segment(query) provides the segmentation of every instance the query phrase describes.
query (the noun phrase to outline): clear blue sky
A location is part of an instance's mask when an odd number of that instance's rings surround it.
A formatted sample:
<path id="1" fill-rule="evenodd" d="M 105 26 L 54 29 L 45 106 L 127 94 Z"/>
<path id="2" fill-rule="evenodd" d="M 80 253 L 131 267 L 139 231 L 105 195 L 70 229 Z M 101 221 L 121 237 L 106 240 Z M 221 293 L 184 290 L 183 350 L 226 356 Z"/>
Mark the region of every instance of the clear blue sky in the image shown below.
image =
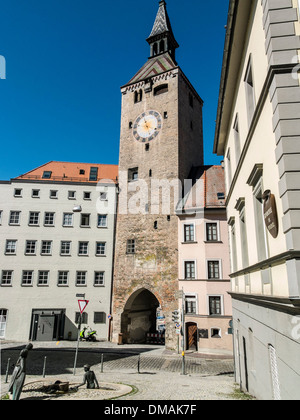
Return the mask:
<path id="1" fill-rule="evenodd" d="M 96 0 L 2 0 L 0 19 L 0 55 L 5 57 L 7 65 L 7 80 L 0 80 L 0 125 L 1 149 L 0 180 L 6 180 L 15 177 L 51 160 L 118 164 L 119 150 L 121 99 L 120 87 L 128 82 L 146 61 L 149 55 L 149 48 L 146 39 L 150 34 L 158 8 L 159 0 L 116 0 L 112 1 Z M 222 60 L 229 0 L 217 0 L 213 2 L 201 0 L 167 0 L 167 6 L 174 33 L 180 47 L 177 51 L 178 63 L 204 101 L 205 164 L 219 164 L 221 159 L 212 154 Z"/>

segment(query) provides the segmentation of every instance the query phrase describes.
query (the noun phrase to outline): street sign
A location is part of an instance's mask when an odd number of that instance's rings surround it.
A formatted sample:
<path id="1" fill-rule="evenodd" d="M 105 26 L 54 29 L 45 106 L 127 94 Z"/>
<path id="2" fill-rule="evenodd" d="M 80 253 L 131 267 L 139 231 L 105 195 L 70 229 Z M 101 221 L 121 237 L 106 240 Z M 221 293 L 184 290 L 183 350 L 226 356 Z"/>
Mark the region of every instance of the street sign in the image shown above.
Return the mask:
<path id="1" fill-rule="evenodd" d="M 184 295 L 184 294 L 183 290 L 180 290 L 176 291 L 175 295 L 175 299 L 182 299 Z"/>
<path id="2" fill-rule="evenodd" d="M 78 300 L 79 307 L 81 315 L 82 315 L 87 306 L 89 302 L 88 300 Z"/>
<path id="3" fill-rule="evenodd" d="M 112 319 L 112 315 L 110 313 L 108 316 L 109 321 L 110 320 Z"/>

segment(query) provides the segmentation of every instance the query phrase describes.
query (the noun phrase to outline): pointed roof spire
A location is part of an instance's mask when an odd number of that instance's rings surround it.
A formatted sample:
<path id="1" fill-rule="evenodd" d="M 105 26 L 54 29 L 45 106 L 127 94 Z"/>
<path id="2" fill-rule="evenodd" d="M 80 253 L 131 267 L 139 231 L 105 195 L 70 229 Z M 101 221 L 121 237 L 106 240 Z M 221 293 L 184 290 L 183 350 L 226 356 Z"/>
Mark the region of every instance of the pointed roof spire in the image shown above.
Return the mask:
<path id="1" fill-rule="evenodd" d="M 159 5 L 159 9 L 155 21 L 152 31 L 147 41 L 152 47 L 155 42 L 162 40 L 166 41 L 165 51 L 169 49 L 170 54 L 175 57 L 175 49 L 179 47 L 178 43 L 175 39 L 166 7 L 166 0 L 160 0 Z"/>
<path id="2" fill-rule="evenodd" d="M 149 38 L 161 34 L 165 32 L 169 32 L 169 31 L 173 33 L 172 30 L 169 18 L 167 13 L 165 0 L 161 0 L 159 4 L 159 8 L 153 28 Z"/>

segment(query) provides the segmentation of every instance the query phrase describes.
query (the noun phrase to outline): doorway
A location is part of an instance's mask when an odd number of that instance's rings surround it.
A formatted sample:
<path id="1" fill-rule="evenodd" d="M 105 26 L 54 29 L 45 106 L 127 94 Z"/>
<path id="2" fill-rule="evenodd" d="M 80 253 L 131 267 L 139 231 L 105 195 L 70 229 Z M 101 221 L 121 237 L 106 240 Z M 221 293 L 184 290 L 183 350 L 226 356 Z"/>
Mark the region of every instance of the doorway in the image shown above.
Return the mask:
<path id="1" fill-rule="evenodd" d="M 146 344 L 148 333 L 157 333 L 157 310 L 160 306 L 160 303 L 153 293 L 146 289 L 140 289 L 129 298 L 125 306 L 121 319 L 121 331 L 123 335 L 123 342 L 129 344 Z"/>
<path id="2" fill-rule="evenodd" d="M 198 327 L 196 323 L 193 323 L 191 322 L 186 324 L 186 334 L 187 340 L 186 349 L 189 350 L 198 351 Z"/>
<path id="3" fill-rule="evenodd" d="M 31 330 L 30 335 L 30 339 L 33 341 L 51 341 L 63 339 L 64 335 L 65 314 L 63 310 L 34 310 L 32 314 Z"/>
<path id="4" fill-rule="evenodd" d="M 0 309 L 0 338 L 3 339 L 5 338 L 6 331 L 7 317 L 7 310 L 5 309 Z"/>

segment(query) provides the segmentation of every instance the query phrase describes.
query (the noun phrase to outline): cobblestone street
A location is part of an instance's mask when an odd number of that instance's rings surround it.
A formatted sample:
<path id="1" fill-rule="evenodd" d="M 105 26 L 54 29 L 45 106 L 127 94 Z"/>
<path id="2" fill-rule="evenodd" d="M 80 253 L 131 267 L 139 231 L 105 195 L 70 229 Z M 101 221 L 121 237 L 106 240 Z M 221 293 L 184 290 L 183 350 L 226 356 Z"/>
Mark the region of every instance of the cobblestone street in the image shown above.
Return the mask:
<path id="1" fill-rule="evenodd" d="M 233 396 L 235 388 L 233 370 L 234 372 L 233 360 L 229 358 L 217 358 L 211 355 L 188 354 L 186 358 L 186 375 L 181 375 L 182 365 L 181 356 L 167 351 L 162 347 L 146 346 L 127 346 L 117 347 L 109 343 L 81 344 L 78 359 L 76 375 L 73 375 L 73 370 L 75 351 L 75 343 L 37 343 L 29 356 L 26 383 L 37 381 L 42 381 L 43 366 L 46 356 L 46 380 L 55 382 L 57 380 L 68 381 L 72 383 L 81 383 L 83 376 L 83 365 L 89 363 L 95 372 L 100 383 L 123 384 L 130 385 L 133 392 L 117 398 L 123 400 L 210 400 L 237 399 Z M 23 345 L 15 346 L 9 345 L 2 345 L 1 356 L 1 396 L 7 392 L 8 384 L 4 384 L 8 359 L 10 359 L 10 376 L 12 371 L 12 366 L 16 361 Z M 79 394 L 75 394 L 66 399 L 91 398 L 92 394 L 82 389 Z M 103 355 L 103 368 L 101 364 L 101 355 Z M 21 397 L 28 398 L 25 392 Z M 103 395 L 100 399 L 106 399 Z M 94 399 L 98 399 L 95 395 Z"/>

